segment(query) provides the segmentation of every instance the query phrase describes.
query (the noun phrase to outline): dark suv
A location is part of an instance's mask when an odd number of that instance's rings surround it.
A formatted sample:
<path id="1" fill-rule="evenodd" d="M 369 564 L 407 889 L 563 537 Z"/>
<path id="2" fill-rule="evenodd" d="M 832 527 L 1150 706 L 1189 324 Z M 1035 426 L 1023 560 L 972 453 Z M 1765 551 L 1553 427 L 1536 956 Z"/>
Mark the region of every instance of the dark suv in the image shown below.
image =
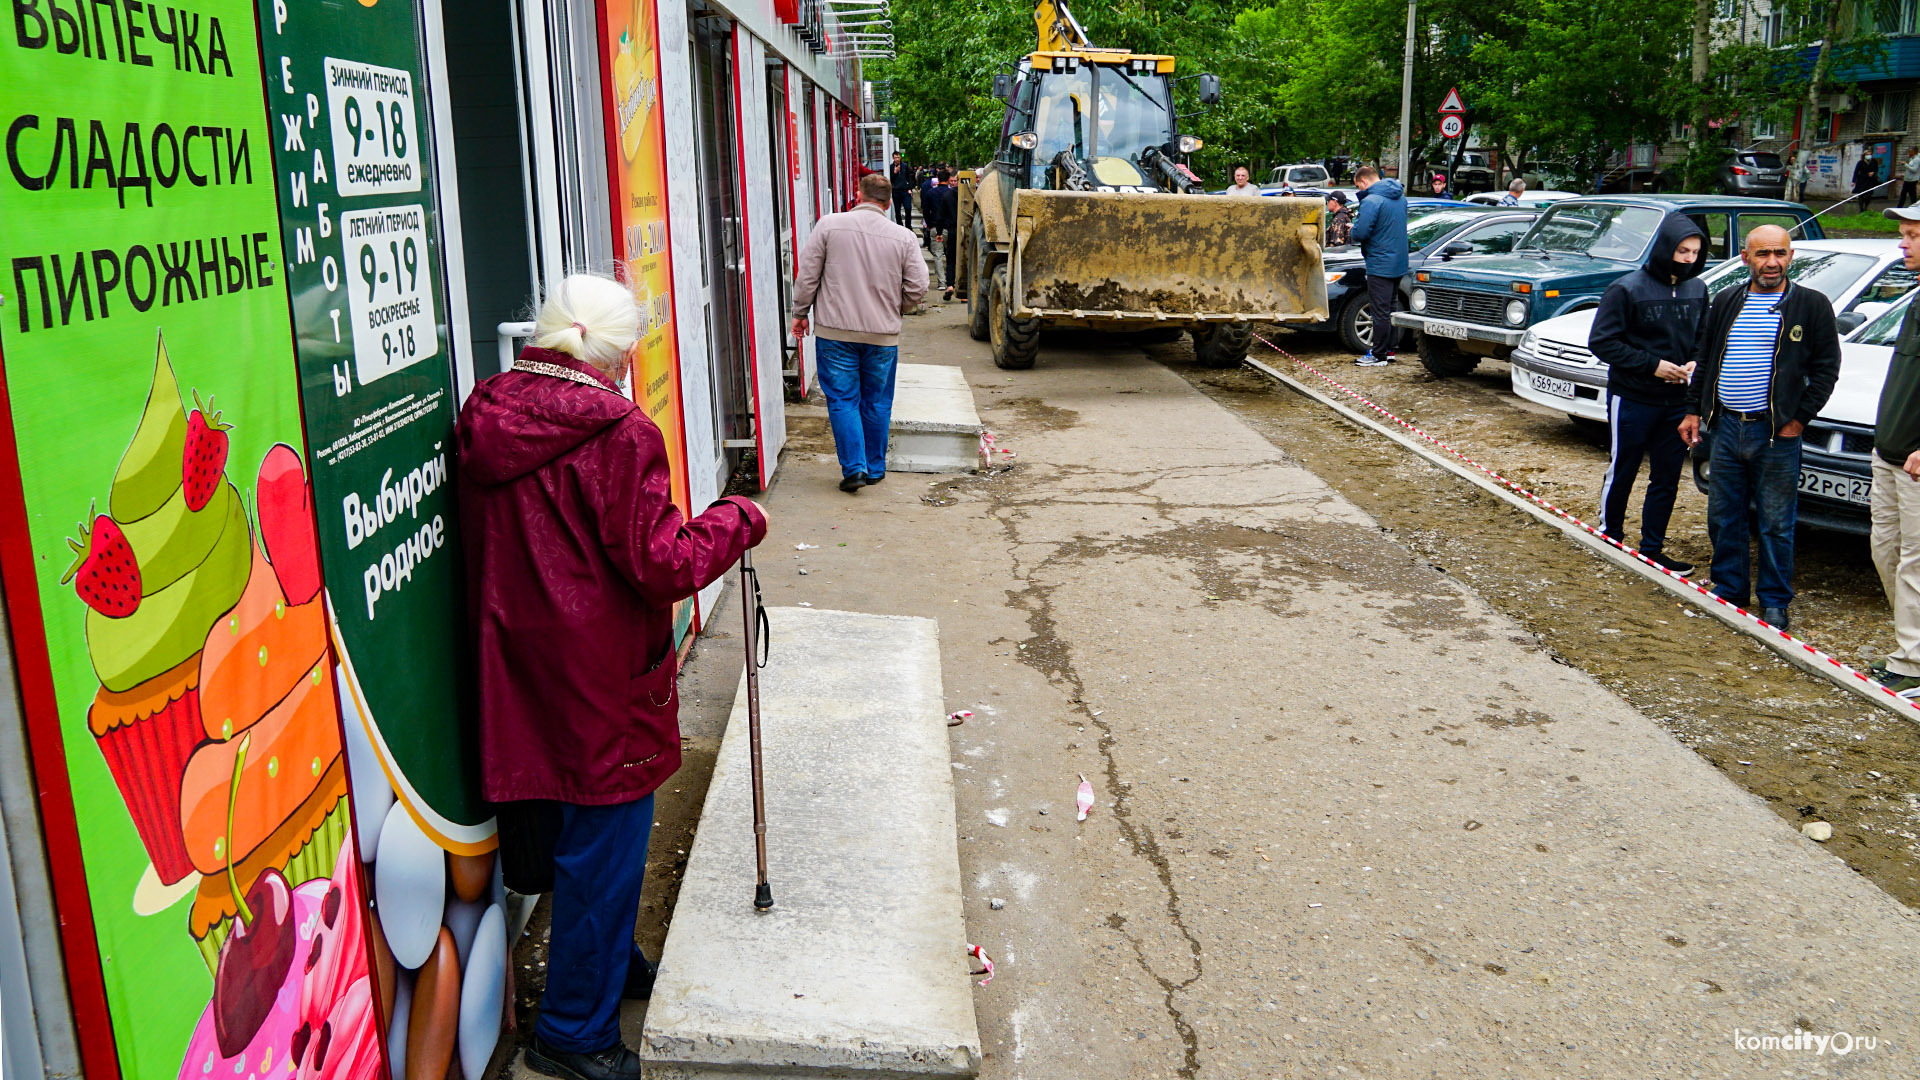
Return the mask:
<path id="1" fill-rule="evenodd" d="M 1552 203 L 1509 255 L 1465 256 L 1440 265 L 1430 262 L 1413 274 L 1407 309 L 1391 316 L 1394 325 L 1416 331 L 1420 362 L 1437 376 L 1455 376 L 1470 372 L 1484 356 L 1506 360 L 1530 326 L 1548 318 L 1597 306 L 1608 284 L 1642 266 L 1663 217 L 1676 212 L 1693 219 L 1708 237 L 1704 257 L 1709 267 L 1737 254 L 1748 232 L 1763 224 L 1781 225 L 1808 239 L 1824 238 L 1819 223 L 1803 205 L 1774 200 L 1692 195 L 1583 196 Z"/>
<path id="2" fill-rule="evenodd" d="M 1717 179 L 1718 190 L 1724 194 L 1774 198 L 1784 198 L 1787 181 L 1787 170 L 1779 155 L 1770 151 L 1740 151 L 1731 155 L 1719 167 Z"/>

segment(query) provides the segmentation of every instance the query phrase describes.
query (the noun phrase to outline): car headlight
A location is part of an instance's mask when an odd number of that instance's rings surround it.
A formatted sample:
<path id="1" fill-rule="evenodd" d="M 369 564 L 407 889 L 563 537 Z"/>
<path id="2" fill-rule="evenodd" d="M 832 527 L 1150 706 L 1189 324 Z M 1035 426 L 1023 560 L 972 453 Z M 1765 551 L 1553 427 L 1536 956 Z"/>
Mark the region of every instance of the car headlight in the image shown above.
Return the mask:
<path id="1" fill-rule="evenodd" d="M 1033 150 L 1037 145 L 1039 140 L 1036 131 L 1027 130 L 1016 133 L 1010 137 L 1009 142 L 1015 147 L 1022 150 Z"/>
<path id="2" fill-rule="evenodd" d="M 1536 332 L 1532 330 L 1528 330 L 1524 335 L 1518 347 L 1519 350 L 1531 351 L 1537 351 L 1538 340 L 1538 336 Z"/>
<path id="3" fill-rule="evenodd" d="M 1181 135 L 1178 140 L 1177 144 L 1179 152 L 1183 154 L 1191 154 L 1201 149 L 1204 144 L 1202 140 L 1196 137 L 1188 135 Z"/>
<path id="4" fill-rule="evenodd" d="M 1334 270 L 1327 270 L 1325 274 L 1326 283 L 1330 285 L 1340 282 L 1346 276 L 1346 271 Z"/>
<path id="5" fill-rule="evenodd" d="M 1527 321 L 1528 310 L 1526 302 L 1516 299 L 1508 302 L 1505 309 L 1505 317 L 1507 322 L 1516 326 L 1522 325 Z"/>
<path id="6" fill-rule="evenodd" d="M 1427 294 L 1425 289 L 1417 288 L 1410 293 L 1410 309 L 1417 313 L 1426 311 L 1427 306 Z"/>

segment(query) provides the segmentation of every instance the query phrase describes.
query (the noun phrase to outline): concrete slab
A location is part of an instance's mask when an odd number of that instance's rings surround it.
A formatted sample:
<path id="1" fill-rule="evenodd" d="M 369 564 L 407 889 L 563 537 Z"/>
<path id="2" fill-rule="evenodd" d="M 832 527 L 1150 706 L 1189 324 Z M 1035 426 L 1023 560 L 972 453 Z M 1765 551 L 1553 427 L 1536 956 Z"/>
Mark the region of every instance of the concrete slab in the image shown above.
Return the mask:
<path id="1" fill-rule="evenodd" d="M 983 428 L 975 407 L 973 394 L 960 367 L 941 365 L 900 364 L 897 369 L 895 397 L 889 431 L 888 469 L 894 471 L 927 473 L 962 472 L 973 468 L 977 461 L 978 441 Z"/>
<path id="2" fill-rule="evenodd" d="M 674 913 L 639 1048 L 650 1076 L 674 1080 L 777 1076 L 831 1078 L 971 1077 L 980 1069 L 981 1049 L 969 985 L 937 625 L 932 619 L 771 607 L 772 649 L 760 681 L 768 821 L 769 874 L 776 906 L 764 913 L 753 910 L 754 863 L 744 678 L 723 740 Z"/>

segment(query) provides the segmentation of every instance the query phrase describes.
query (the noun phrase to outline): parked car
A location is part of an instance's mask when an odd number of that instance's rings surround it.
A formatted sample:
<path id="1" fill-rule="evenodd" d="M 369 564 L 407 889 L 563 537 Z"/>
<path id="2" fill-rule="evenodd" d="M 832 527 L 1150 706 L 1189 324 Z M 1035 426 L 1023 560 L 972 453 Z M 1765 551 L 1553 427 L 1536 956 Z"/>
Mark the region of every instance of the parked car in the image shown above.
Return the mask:
<path id="1" fill-rule="evenodd" d="M 1917 295 L 1912 290 L 1842 340 L 1842 371 L 1831 397 L 1802 435 L 1802 462 L 1799 483 L 1798 521 L 1809 526 L 1857 534 L 1868 533 L 1870 525 L 1871 459 L 1880 393 L 1906 311 Z M 1695 487 L 1706 493 L 1711 470 L 1704 441 L 1690 454 Z"/>
<path id="2" fill-rule="evenodd" d="M 1717 169 L 1717 184 L 1719 192 L 1729 195 L 1747 195 L 1770 198 L 1783 198 L 1787 184 L 1787 169 L 1779 154 L 1769 151 L 1739 151 L 1730 155 Z"/>
<path id="3" fill-rule="evenodd" d="M 1487 356 L 1506 360 L 1531 326 L 1550 318 L 1596 305 L 1608 284 L 1643 265 L 1660 222 L 1667 213 L 1683 213 L 1701 226 L 1708 239 L 1704 254 L 1710 267 L 1726 260 L 1752 228 L 1769 223 L 1797 229 L 1808 239 L 1822 239 L 1819 223 L 1805 206 L 1776 200 L 1688 195 L 1641 195 L 1637 196 L 1587 196 L 1555 202 L 1543 212 L 1513 254 L 1468 257 L 1414 271 L 1408 311 L 1394 313 L 1393 324 L 1417 331 L 1416 343 L 1422 364 L 1438 376 L 1464 375 Z"/>
<path id="4" fill-rule="evenodd" d="M 1585 186 L 1579 170 L 1573 162 L 1562 160 L 1531 160 L 1521 166 L 1520 175 L 1531 188 L 1551 190 L 1576 190 Z"/>
<path id="5" fill-rule="evenodd" d="M 1567 199 L 1579 197 L 1578 193 L 1560 190 L 1537 190 L 1527 189 L 1520 198 L 1519 205 L 1523 207 L 1543 208 L 1549 204 Z M 1497 206 L 1507 193 L 1503 188 L 1470 195 L 1461 201 L 1472 203 Z"/>
<path id="6" fill-rule="evenodd" d="M 1509 359 L 1513 392 L 1523 399 L 1561 411 L 1581 420 L 1605 423 L 1611 413 L 1606 387 L 1609 368 L 1587 348 L 1595 308 L 1587 309 L 1546 320 L 1528 330 Z M 1906 269 L 1896 239 L 1848 240 L 1805 241 L 1795 245 L 1788 276 L 1800 284 L 1824 293 L 1831 300 L 1844 333 L 1872 319 L 1920 283 L 1920 276 Z M 1747 282 L 1750 273 L 1743 262 L 1730 260 L 1702 275 L 1710 296 Z"/>
<path id="7" fill-rule="evenodd" d="M 1441 200 L 1419 200 L 1409 206 L 1408 244 L 1410 268 L 1417 268 L 1434 259 L 1443 262 L 1462 257 L 1510 252 L 1538 216 L 1539 210 L 1518 208 L 1490 209 L 1481 205 Z M 1371 303 L 1366 288 L 1365 262 L 1357 244 L 1325 249 L 1323 259 L 1327 282 L 1329 319 L 1305 329 L 1336 332 L 1343 346 L 1356 354 L 1371 351 L 1373 334 Z M 1401 278 L 1399 308 L 1407 304 L 1408 278 Z"/>
<path id="8" fill-rule="evenodd" d="M 1471 149 L 1462 152 L 1458 160 L 1453 166 L 1450 182 L 1452 191 L 1458 196 L 1476 192 L 1489 192 L 1494 190 L 1496 177 L 1492 151 Z"/>
<path id="9" fill-rule="evenodd" d="M 1305 188 L 1328 189 L 1332 184 L 1327 170 L 1322 164 L 1304 163 L 1300 164 L 1277 166 L 1271 169 L 1268 176 L 1261 186 L 1272 187 L 1289 186 L 1296 189 Z"/>

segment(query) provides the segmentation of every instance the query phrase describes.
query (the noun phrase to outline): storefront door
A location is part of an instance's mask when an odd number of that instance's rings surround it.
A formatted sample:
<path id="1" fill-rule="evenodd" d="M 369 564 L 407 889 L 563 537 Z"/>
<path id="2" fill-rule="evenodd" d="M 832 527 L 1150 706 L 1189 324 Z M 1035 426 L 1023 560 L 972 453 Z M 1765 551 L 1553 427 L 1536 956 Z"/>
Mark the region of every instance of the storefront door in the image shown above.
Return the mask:
<path id="1" fill-rule="evenodd" d="M 690 39 L 699 148 L 697 159 L 701 197 L 701 229 L 703 253 L 703 303 L 712 376 L 714 456 L 717 488 L 724 491 L 743 447 L 752 445 L 752 416 L 745 331 L 747 319 L 744 240 L 731 41 L 732 21 L 706 13 L 692 13 Z"/>

